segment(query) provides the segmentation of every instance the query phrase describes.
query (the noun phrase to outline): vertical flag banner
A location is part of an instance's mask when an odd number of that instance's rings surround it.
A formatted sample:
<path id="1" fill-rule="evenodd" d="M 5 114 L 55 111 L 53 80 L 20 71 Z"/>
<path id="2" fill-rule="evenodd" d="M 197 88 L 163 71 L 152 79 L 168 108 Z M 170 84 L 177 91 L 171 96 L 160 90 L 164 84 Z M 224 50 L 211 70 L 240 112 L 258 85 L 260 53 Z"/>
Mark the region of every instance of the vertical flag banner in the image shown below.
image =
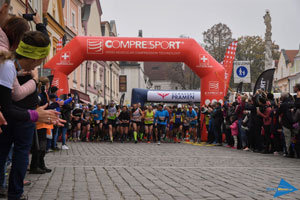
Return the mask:
<path id="1" fill-rule="evenodd" d="M 228 90 L 232 74 L 233 64 L 235 58 L 237 46 L 237 41 L 235 41 L 231 43 L 227 49 L 225 55 L 223 62 L 223 65 L 225 70 L 225 74 L 224 78 L 225 82 L 225 95 L 226 95 Z"/>
<path id="2" fill-rule="evenodd" d="M 253 93 L 255 94 L 255 92 L 259 89 L 261 89 L 267 92 L 271 92 L 273 83 L 273 79 L 275 70 L 273 67 L 273 69 L 269 69 L 263 72 L 259 77 L 256 82 Z"/>

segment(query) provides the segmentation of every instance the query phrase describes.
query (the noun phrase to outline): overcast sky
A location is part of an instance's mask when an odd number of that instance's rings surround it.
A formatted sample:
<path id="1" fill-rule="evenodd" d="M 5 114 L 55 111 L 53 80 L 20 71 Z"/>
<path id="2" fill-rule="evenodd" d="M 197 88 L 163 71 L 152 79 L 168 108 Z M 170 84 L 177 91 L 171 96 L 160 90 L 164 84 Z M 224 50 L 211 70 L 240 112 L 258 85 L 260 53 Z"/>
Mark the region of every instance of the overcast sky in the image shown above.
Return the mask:
<path id="1" fill-rule="evenodd" d="M 281 48 L 288 49 L 298 49 L 300 42 L 300 0 L 114 0 L 100 0 L 103 12 L 102 20 L 116 20 L 117 30 L 120 37 L 137 37 L 139 29 L 143 29 L 143 37 L 178 37 L 182 34 L 196 39 L 198 42 L 203 43 L 202 33 L 219 22 L 227 24 L 233 33 L 234 38 L 245 35 L 255 35 L 264 36 L 265 30 L 265 26 L 263 18 L 266 9 L 270 10 L 272 21 L 272 38 Z"/>

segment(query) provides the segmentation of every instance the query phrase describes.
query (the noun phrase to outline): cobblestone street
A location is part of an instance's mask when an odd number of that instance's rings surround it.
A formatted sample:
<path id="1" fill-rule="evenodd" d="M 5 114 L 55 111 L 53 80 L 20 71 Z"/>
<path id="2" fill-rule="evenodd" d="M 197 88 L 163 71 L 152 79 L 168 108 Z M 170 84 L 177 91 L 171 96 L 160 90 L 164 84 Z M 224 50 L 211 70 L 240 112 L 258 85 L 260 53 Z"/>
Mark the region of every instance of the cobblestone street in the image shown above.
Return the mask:
<path id="1" fill-rule="evenodd" d="M 273 199 L 274 191 L 267 191 L 267 188 L 276 188 L 282 178 L 298 189 L 300 189 L 300 159 L 293 159 L 277 156 L 260 154 L 221 147 L 209 146 L 197 146 L 189 144 L 163 144 L 159 147 L 155 144 L 137 144 L 127 143 L 123 144 L 117 143 L 112 144 L 106 143 L 69 143 L 70 150 L 65 150 L 46 154 L 48 166 L 53 169 L 52 173 L 41 175 L 26 175 L 32 181 L 32 185 L 25 188 L 25 193 L 28 194 L 30 200 L 40 199 L 45 200 L 57 199 L 62 200 L 76 199 L 81 200 L 89 199 L 98 200 L 107 199 L 111 200 L 126 199 L 141 199 L 150 200 L 159 199 L 164 200 L 205 199 L 209 200 L 226 199 L 238 199 L 242 200 L 253 199 L 261 200 Z M 300 190 L 283 196 L 276 199 L 300 199 Z"/>

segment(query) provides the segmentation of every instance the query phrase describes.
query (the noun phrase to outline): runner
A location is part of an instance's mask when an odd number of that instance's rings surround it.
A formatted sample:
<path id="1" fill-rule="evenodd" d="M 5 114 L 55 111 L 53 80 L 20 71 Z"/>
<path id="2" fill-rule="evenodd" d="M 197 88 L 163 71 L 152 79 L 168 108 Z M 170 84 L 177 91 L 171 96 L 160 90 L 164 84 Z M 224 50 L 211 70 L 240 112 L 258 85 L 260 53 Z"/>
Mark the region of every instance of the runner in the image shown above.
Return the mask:
<path id="1" fill-rule="evenodd" d="M 173 138 L 173 121 L 171 117 L 170 118 L 168 125 L 167 123 L 166 130 L 166 135 L 163 137 L 165 141 L 172 142 Z M 165 110 L 169 113 L 169 116 L 172 116 L 173 110 L 171 107 L 167 106 L 165 106 Z"/>
<path id="2" fill-rule="evenodd" d="M 156 144 L 160 145 L 161 135 L 164 135 L 166 130 L 166 125 L 168 124 L 169 120 L 169 115 L 168 111 L 164 110 L 163 109 L 163 105 L 161 104 L 159 104 L 157 112 L 155 113 L 154 124 L 157 125 L 158 132 L 157 137 L 158 135 L 158 143 Z"/>
<path id="3" fill-rule="evenodd" d="M 109 130 L 109 134 L 110 142 L 113 143 L 113 133 L 115 133 L 116 124 L 117 114 L 117 110 L 115 106 L 113 101 L 111 101 L 109 106 L 107 110 L 107 117 L 106 117 L 108 121 Z"/>
<path id="4" fill-rule="evenodd" d="M 84 140 L 87 142 L 89 142 L 90 135 L 91 121 L 90 122 L 91 118 L 91 111 L 90 111 L 88 106 L 84 106 L 84 109 L 82 117 L 83 117 L 82 120 L 82 129 L 83 133 L 82 136 L 82 140 L 86 139 Z"/>
<path id="5" fill-rule="evenodd" d="M 121 109 L 119 105 L 116 105 L 117 112 L 116 125 L 115 131 L 113 137 L 119 139 L 117 140 L 121 140 L 121 123 L 119 119 L 120 113 L 121 113 Z"/>
<path id="6" fill-rule="evenodd" d="M 150 104 L 147 108 L 147 110 L 145 110 L 143 118 L 144 118 L 145 129 L 145 133 L 147 138 L 147 143 L 150 143 L 151 135 L 153 135 L 153 130 L 154 116 L 155 114 L 151 105 Z"/>
<path id="7" fill-rule="evenodd" d="M 138 134 L 140 130 L 141 121 L 142 115 L 142 111 L 138 106 L 137 104 L 133 104 L 133 107 L 131 113 L 131 118 L 133 129 L 134 132 L 133 132 L 135 144 L 137 143 L 137 140 Z"/>
<path id="8" fill-rule="evenodd" d="M 189 109 L 186 114 L 187 118 L 187 120 L 189 123 L 189 132 L 192 136 L 193 133 L 193 142 L 196 143 L 197 141 L 197 133 L 196 129 L 197 121 L 197 114 L 195 110 L 193 109 L 192 105 L 189 105 Z"/>
<path id="9" fill-rule="evenodd" d="M 183 125 L 183 120 L 184 114 L 182 110 L 182 106 L 183 105 L 179 104 L 178 103 L 177 110 L 175 110 L 175 112 L 173 112 L 174 129 L 174 141 L 180 143 L 180 139 L 182 135 Z"/>
<path id="10" fill-rule="evenodd" d="M 184 106 L 183 111 L 183 130 L 182 139 L 184 140 L 188 134 L 189 130 L 189 124 L 190 126 L 188 119 L 186 112 L 187 114 L 187 108 L 188 107 Z"/>
<path id="11" fill-rule="evenodd" d="M 81 120 L 83 112 L 81 108 L 80 110 L 80 106 L 81 105 L 77 104 L 76 103 L 75 108 L 72 112 L 72 120 L 73 136 L 73 141 L 76 142 L 78 140 L 80 140 L 81 128 Z"/>
<path id="12" fill-rule="evenodd" d="M 127 140 L 126 139 L 128 134 L 129 125 L 130 121 L 130 114 L 127 107 L 128 106 L 124 106 L 123 105 L 122 110 L 118 118 L 119 118 L 121 124 L 120 128 L 121 140 L 122 143 Z"/>
<path id="13" fill-rule="evenodd" d="M 98 103 L 97 108 L 96 108 L 92 111 L 92 115 L 94 116 L 95 127 L 94 136 L 94 140 L 95 138 L 98 142 L 99 141 L 101 137 L 101 133 L 103 132 L 103 119 L 105 115 L 104 110 L 105 109 L 103 109 L 101 104 L 99 104 Z"/>

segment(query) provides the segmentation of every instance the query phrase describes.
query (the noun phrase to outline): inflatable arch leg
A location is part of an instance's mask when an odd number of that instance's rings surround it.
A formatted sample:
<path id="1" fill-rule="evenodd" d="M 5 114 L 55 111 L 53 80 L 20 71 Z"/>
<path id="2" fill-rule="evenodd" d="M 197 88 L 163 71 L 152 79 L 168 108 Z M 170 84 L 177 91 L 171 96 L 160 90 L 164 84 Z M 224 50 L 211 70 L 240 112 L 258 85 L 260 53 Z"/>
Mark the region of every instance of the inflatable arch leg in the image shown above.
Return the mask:
<path id="1" fill-rule="evenodd" d="M 133 38 L 111 37 L 92 37 L 78 36 L 74 38 L 43 67 L 50 68 L 54 76 L 53 82 L 59 89 L 58 94 L 65 94 L 69 92 L 67 76 L 79 66 L 83 61 L 88 60 L 119 61 L 154 61 L 177 62 L 185 62 L 201 79 L 201 104 L 208 104 L 216 101 L 223 102 L 225 83 L 224 78 L 225 76 L 224 67 L 220 64 L 209 54 L 193 39 L 177 38 Z M 202 139 L 206 141 L 207 137 L 206 131 L 202 131 Z"/>

